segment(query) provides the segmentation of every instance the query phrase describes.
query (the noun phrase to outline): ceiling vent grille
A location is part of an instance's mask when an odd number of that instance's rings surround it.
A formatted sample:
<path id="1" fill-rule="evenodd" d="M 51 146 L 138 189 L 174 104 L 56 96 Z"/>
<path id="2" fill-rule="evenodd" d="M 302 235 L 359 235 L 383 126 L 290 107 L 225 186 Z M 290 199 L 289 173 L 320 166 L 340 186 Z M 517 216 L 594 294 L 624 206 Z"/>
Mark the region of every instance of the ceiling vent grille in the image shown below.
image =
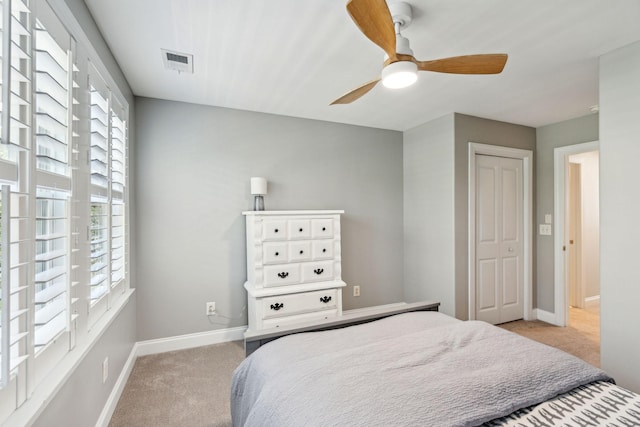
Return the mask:
<path id="1" fill-rule="evenodd" d="M 172 70 L 180 72 L 193 73 L 193 55 L 172 51 L 161 49 L 165 69 Z"/>

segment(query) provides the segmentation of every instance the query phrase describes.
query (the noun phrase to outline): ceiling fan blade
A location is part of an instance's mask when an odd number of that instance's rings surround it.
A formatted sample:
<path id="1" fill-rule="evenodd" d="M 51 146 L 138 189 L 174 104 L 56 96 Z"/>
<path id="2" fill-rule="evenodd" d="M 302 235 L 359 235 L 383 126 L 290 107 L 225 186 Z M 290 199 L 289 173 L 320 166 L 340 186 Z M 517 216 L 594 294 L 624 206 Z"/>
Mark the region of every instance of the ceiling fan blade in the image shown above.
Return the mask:
<path id="1" fill-rule="evenodd" d="M 333 101 L 330 105 L 341 104 L 348 104 L 358 99 L 370 91 L 380 80 L 380 78 L 371 81 L 351 91 L 339 98 Z"/>
<path id="2" fill-rule="evenodd" d="M 396 35 L 392 17 L 385 0 L 349 0 L 346 7 L 350 15 L 355 23 L 364 35 L 384 50 L 390 58 L 395 58 L 396 54 Z"/>
<path id="3" fill-rule="evenodd" d="M 508 56 L 507 54 L 479 54 L 446 58 L 428 61 L 415 61 L 420 71 L 428 71 L 444 73 L 463 74 L 496 74 L 501 73 L 506 63 Z"/>

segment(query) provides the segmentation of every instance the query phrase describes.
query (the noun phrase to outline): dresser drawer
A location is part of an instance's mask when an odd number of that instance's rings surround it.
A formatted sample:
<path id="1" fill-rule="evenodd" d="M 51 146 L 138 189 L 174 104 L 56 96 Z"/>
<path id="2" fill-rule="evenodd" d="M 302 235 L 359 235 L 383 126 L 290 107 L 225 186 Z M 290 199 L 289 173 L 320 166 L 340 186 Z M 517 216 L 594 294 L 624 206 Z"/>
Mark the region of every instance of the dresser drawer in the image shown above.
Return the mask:
<path id="1" fill-rule="evenodd" d="M 286 264 L 282 265 L 264 266 L 264 286 L 267 287 L 281 286 L 299 283 L 300 281 L 300 264 Z"/>
<path id="2" fill-rule="evenodd" d="M 312 232 L 312 236 L 314 239 L 325 238 L 332 238 L 334 234 L 333 225 L 334 222 L 333 219 L 313 219 L 311 224 Z"/>
<path id="3" fill-rule="evenodd" d="M 284 295 L 264 298 L 261 301 L 263 305 L 263 319 L 267 319 L 324 310 L 336 309 L 338 301 L 337 294 L 338 290 L 334 289 Z"/>
<path id="4" fill-rule="evenodd" d="M 312 248 L 311 241 L 294 241 L 289 243 L 289 260 L 294 262 L 307 261 L 312 260 Z"/>
<path id="5" fill-rule="evenodd" d="M 304 283 L 322 281 L 326 281 L 333 280 L 334 276 L 333 267 L 334 264 L 333 261 L 323 261 L 321 262 L 313 262 L 302 264 L 302 272 L 301 281 Z"/>
<path id="6" fill-rule="evenodd" d="M 288 262 L 289 258 L 289 244 L 286 242 L 265 242 L 263 245 L 263 264 L 273 264 L 284 263 Z"/>
<path id="7" fill-rule="evenodd" d="M 312 260 L 326 260 L 334 258 L 334 241 L 331 239 L 325 239 L 323 240 L 314 240 L 312 243 Z"/>
<path id="8" fill-rule="evenodd" d="M 306 219 L 293 219 L 288 221 L 288 229 L 289 239 L 311 239 L 311 227 L 310 220 Z"/>
<path id="9" fill-rule="evenodd" d="M 263 221 L 263 240 L 287 240 L 287 220 L 272 219 Z"/>

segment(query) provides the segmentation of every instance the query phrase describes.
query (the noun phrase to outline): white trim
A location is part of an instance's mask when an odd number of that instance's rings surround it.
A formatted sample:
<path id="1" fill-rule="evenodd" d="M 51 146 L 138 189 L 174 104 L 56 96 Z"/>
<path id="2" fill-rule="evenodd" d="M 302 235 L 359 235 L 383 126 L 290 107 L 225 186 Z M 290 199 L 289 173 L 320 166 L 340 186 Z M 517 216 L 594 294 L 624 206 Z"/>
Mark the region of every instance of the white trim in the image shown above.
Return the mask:
<path id="1" fill-rule="evenodd" d="M 475 214 L 476 199 L 475 188 L 476 154 L 480 154 L 513 158 L 522 159 L 523 163 L 523 195 L 524 199 L 523 210 L 524 278 L 524 319 L 529 320 L 533 318 L 532 283 L 532 259 L 533 249 L 532 245 L 533 237 L 532 233 L 533 203 L 533 151 L 527 150 L 469 142 L 468 193 L 468 285 L 469 303 L 468 312 L 470 321 L 475 319 Z"/>
<path id="2" fill-rule="evenodd" d="M 600 304 L 600 295 L 595 295 L 597 296 L 588 297 L 584 299 L 584 305 L 585 309 L 588 309 L 598 307 Z"/>
<path id="3" fill-rule="evenodd" d="M 116 408 L 126 384 L 135 364 L 135 362 L 138 356 L 138 342 L 133 347 L 114 386 L 96 423 L 96 427 L 107 427 Z"/>
<path id="4" fill-rule="evenodd" d="M 567 199 L 568 195 L 566 191 L 566 182 L 568 158 L 570 155 L 599 150 L 599 141 L 590 142 L 554 148 L 554 214 L 555 218 L 554 233 L 554 308 L 555 316 L 554 320 L 549 322 L 555 325 L 564 327 L 568 325 L 569 319 L 568 320 L 569 313 L 567 309 L 569 297 L 566 275 L 566 252 L 562 250 L 562 246 L 567 239 L 565 223 L 567 219 L 566 207 L 568 203 Z"/>
<path id="5" fill-rule="evenodd" d="M 547 323 L 554 324 L 555 318 L 555 314 L 538 308 L 534 310 L 534 314 L 536 319 Z"/>
<path id="6" fill-rule="evenodd" d="M 165 338 L 144 341 L 136 343 L 138 351 L 136 355 L 141 356 L 171 351 L 188 349 L 202 346 L 240 340 L 244 340 L 244 334 L 248 326 L 240 326 L 242 327 L 229 328 Z"/>

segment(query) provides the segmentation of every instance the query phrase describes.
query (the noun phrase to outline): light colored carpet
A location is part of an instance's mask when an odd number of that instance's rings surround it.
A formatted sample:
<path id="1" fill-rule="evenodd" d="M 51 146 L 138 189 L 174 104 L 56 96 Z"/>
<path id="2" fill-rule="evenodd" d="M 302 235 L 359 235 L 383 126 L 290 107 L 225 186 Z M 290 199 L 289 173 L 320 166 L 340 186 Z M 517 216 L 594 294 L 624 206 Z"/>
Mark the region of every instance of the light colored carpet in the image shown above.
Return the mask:
<path id="1" fill-rule="evenodd" d="M 570 308 L 570 319 L 569 326 L 565 328 L 558 327 L 541 321 L 517 321 L 499 325 L 501 327 L 542 343 L 561 349 L 582 359 L 596 367 L 600 367 L 600 325 L 599 308 L 586 310 Z"/>
<path id="2" fill-rule="evenodd" d="M 140 357 L 136 362 L 109 425 L 111 427 L 142 427 L 151 426 L 184 427 L 222 427 L 231 426 L 229 398 L 232 373 L 244 358 L 243 342 L 228 343 Z M 506 329 L 571 353 L 594 365 L 599 367 L 599 313 L 572 309 L 570 313 L 571 327 L 559 328 L 540 321 L 515 321 L 500 326 Z"/>
<path id="3" fill-rule="evenodd" d="M 244 349 L 241 341 L 138 357 L 110 422 L 109 427 L 143 427 L 150 426 L 185 427 L 216 427 L 231 426 L 230 407 L 230 390 L 232 373 L 244 358 Z"/>

